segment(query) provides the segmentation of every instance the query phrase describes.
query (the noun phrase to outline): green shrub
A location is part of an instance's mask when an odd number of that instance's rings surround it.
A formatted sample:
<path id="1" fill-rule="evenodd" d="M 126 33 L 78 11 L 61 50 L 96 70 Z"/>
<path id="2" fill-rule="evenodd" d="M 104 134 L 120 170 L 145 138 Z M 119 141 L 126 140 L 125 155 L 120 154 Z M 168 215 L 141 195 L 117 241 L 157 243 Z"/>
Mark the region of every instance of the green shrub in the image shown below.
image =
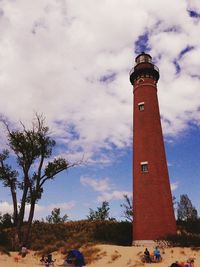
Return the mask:
<path id="1" fill-rule="evenodd" d="M 5 247 L 1 246 L 0 245 L 0 250 L 1 254 L 5 254 L 9 256 L 11 256 L 10 253 Z"/>
<path id="2" fill-rule="evenodd" d="M 167 239 L 170 243 L 172 246 L 187 247 L 200 247 L 200 235 L 195 234 L 181 233 L 183 234 L 168 236 Z"/>
<path id="3" fill-rule="evenodd" d="M 108 221 L 106 222 L 102 222 L 97 224 L 96 226 L 96 230 L 94 234 L 94 237 L 96 241 L 99 241 L 113 244 L 120 245 L 131 245 L 132 239 L 132 224 L 129 222 L 112 222 Z"/>
<path id="4" fill-rule="evenodd" d="M 6 248 L 10 248 L 11 246 L 11 241 L 9 237 L 9 229 L 0 229 L 0 246 Z"/>
<path id="5" fill-rule="evenodd" d="M 131 245 L 132 239 L 132 224 L 128 222 L 104 221 L 95 221 L 82 220 L 78 221 L 70 221 L 65 223 L 51 224 L 37 221 L 33 223 L 32 227 L 31 236 L 31 242 L 28 247 L 36 251 L 45 249 L 47 246 L 49 251 L 53 249 L 57 250 L 61 249 L 64 251 L 67 249 L 75 248 L 79 248 L 89 243 L 95 244 L 96 243 L 105 243 L 121 245 Z M 4 245 L 5 243 L 9 244 L 10 249 L 12 248 L 14 233 L 14 228 L 7 231 L 1 239 Z M 25 231 L 26 224 L 23 230 Z M 1 238 L 1 232 L 0 235 Z"/>
<path id="6" fill-rule="evenodd" d="M 184 221 L 178 220 L 177 223 L 178 227 L 181 229 L 186 231 L 187 232 L 195 234 L 200 234 L 200 219 L 193 220 L 189 219 L 191 220 Z"/>

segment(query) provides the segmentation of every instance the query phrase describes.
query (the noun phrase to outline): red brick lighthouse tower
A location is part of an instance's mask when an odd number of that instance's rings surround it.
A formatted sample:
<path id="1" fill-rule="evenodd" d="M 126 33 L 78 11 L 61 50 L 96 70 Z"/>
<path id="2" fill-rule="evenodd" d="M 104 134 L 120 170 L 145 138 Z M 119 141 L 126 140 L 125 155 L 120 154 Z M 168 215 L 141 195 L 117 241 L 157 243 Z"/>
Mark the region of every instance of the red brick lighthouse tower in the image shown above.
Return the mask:
<path id="1" fill-rule="evenodd" d="M 143 53 L 136 57 L 136 64 L 130 74 L 130 80 L 134 89 L 134 103 L 133 156 L 133 212 L 134 216 L 133 227 L 133 244 L 140 244 L 155 240 L 168 234 L 176 234 L 176 225 L 172 202 L 172 197 L 171 193 L 165 152 L 162 132 L 157 94 L 157 82 L 159 78 L 159 69 L 152 63 L 152 59 L 150 55 Z"/>

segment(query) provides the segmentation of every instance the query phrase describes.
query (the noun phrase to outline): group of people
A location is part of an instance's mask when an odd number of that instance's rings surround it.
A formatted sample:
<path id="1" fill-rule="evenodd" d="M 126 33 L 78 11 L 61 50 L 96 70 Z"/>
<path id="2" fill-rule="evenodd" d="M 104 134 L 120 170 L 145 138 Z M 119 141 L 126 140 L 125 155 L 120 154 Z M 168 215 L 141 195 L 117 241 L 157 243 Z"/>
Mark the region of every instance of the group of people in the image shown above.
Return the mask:
<path id="1" fill-rule="evenodd" d="M 185 262 L 179 262 L 177 261 L 171 264 L 170 267 L 194 267 L 194 259 L 189 259 L 191 260 L 187 260 L 186 264 Z"/>
<path id="2" fill-rule="evenodd" d="M 73 250 L 69 250 L 65 259 L 64 258 L 63 266 L 70 267 L 82 267 L 86 265 L 85 262 L 83 254 L 77 249 L 71 249 Z M 41 264 L 47 267 L 53 266 L 56 259 L 53 259 L 53 257 L 51 253 L 50 253 L 46 255 L 42 255 L 40 260 Z M 20 254 L 22 258 L 26 257 L 28 251 L 25 245 L 23 245 L 19 253 Z M 18 261 L 18 258 L 15 260 Z"/>
<path id="3" fill-rule="evenodd" d="M 74 249 L 69 251 L 68 251 L 67 255 L 64 261 L 63 266 L 68 267 L 83 267 L 85 264 L 84 257 L 82 253 L 78 250 Z M 53 261 L 52 254 L 48 254 L 47 256 L 43 255 L 42 256 L 40 260 L 41 263 L 45 265 L 45 267 L 50 267 L 48 266 L 54 265 L 55 259 Z"/>
<path id="4" fill-rule="evenodd" d="M 155 249 L 151 255 L 149 251 L 147 248 L 146 248 L 144 252 L 144 261 L 147 263 L 156 262 L 160 262 L 161 260 L 161 255 L 160 250 L 158 246 L 156 246 Z"/>
<path id="5" fill-rule="evenodd" d="M 162 260 L 160 251 L 158 245 L 153 252 L 154 253 L 150 254 L 149 250 L 146 248 L 144 252 L 144 260 L 146 263 L 159 262 Z M 177 261 L 171 264 L 170 267 L 194 267 L 194 259 L 190 258 L 192 259 L 187 260 L 187 262 L 179 262 Z"/>

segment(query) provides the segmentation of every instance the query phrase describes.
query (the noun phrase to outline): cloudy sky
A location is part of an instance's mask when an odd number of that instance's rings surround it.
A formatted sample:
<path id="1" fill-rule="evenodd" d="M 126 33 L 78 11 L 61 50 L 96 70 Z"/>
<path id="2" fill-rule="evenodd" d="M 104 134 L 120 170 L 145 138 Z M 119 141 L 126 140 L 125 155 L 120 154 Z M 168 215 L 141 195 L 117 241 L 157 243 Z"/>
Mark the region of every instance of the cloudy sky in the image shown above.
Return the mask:
<path id="1" fill-rule="evenodd" d="M 44 115 L 58 146 L 56 153 L 73 160 L 81 159 L 83 155 L 88 162 L 86 166 L 75 168 L 58 176 L 56 182 L 47 184 L 43 199 L 37 204 L 36 217 L 45 217 L 55 207 L 61 207 L 62 213 L 67 213 L 71 219 L 85 218 L 91 208 L 95 209 L 104 200 L 110 201 L 111 215 L 121 219 L 122 213 L 120 205 L 123 201 L 123 194 L 132 195 L 132 87 L 129 81 L 129 71 L 133 67 L 135 55 L 143 51 L 150 53 L 160 70 L 160 79 L 158 85 L 158 94 L 170 176 L 173 193 L 178 199 L 181 194 L 187 194 L 200 213 L 200 205 L 198 197 L 200 186 L 200 145 L 199 141 L 200 127 L 200 9 L 199 0 L 171 0 L 167 1 L 153 0 L 36 0 L 0 0 L 0 114 L 14 125 L 21 120 L 28 125 L 36 112 Z M 11 210 L 11 199 L 8 190 L 0 187 L 0 211 L 5 212 Z M 1 126 L 0 148 L 6 147 L 5 132 Z"/>

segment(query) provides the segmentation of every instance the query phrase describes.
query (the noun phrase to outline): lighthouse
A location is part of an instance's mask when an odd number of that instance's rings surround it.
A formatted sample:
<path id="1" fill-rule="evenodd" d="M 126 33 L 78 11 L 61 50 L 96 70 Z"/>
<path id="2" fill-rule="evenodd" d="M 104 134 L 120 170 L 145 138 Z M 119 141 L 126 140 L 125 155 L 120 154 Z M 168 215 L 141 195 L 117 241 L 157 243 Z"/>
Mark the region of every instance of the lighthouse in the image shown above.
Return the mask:
<path id="1" fill-rule="evenodd" d="M 159 69 L 152 62 L 150 54 L 142 53 L 135 58 L 136 63 L 134 68 L 130 71 L 130 81 L 133 86 L 134 105 L 133 116 L 133 217 L 133 244 L 144 244 L 167 236 L 167 235 L 176 233 L 176 223 L 174 213 L 166 158 L 162 131 L 157 93 L 157 83 L 159 79 Z"/>

